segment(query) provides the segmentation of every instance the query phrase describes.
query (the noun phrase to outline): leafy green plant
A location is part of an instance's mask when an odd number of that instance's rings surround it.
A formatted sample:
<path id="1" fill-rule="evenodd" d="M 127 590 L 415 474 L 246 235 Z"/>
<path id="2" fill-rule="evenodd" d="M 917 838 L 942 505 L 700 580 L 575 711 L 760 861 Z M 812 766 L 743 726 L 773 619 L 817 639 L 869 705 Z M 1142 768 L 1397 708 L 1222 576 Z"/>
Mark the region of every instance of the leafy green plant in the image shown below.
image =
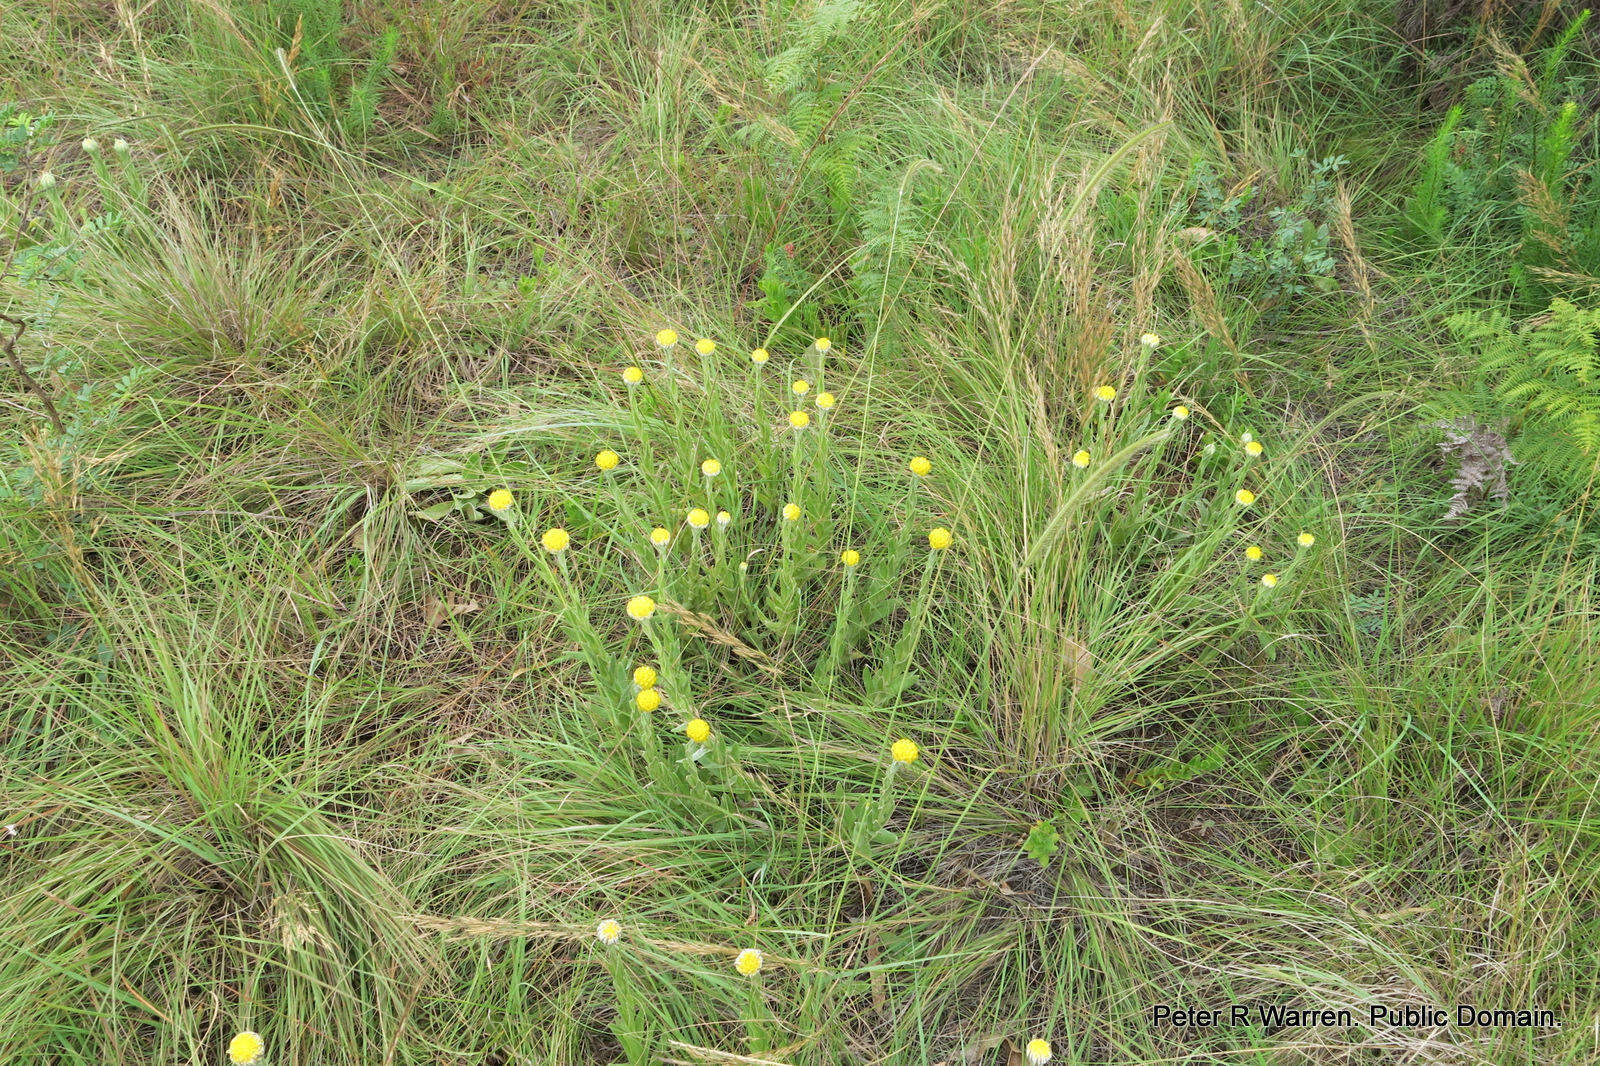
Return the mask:
<path id="1" fill-rule="evenodd" d="M 338 0 L 270 0 L 267 11 L 268 30 L 274 46 L 284 50 L 284 61 L 293 71 L 300 98 L 323 118 L 332 121 L 342 133 L 358 138 L 368 133 L 375 123 L 378 91 L 399 48 L 399 31 L 391 26 L 378 36 L 363 64 L 347 53 L 342 39 L 346 29 L 343 6 Z"/>

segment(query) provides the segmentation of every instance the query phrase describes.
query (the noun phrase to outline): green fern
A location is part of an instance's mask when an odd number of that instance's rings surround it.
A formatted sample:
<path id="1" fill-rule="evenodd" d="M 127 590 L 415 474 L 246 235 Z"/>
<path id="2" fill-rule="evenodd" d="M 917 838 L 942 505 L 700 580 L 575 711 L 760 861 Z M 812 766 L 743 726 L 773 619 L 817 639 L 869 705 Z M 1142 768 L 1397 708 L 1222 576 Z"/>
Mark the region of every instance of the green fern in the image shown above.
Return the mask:
<path id="1" fill-rule="evenodd" d="M 1476 393 L 1477 402 L 1461 403 L 1467 393 L 1457 397 L 1456 410 L 1470 406 L 1511 425 L 1513 442 L 1521 461 L 1542 466 L 1554 474 L 1588 470 L 1600 455 L 1600 360 L 1595 341 L 1600 332 L 1600 308 L 1585 309 L 1559 298 L 1552 301 L 1546 312 L 1515 327 L 1506 313 L 1460 314 L 1447 320 L 1453 335 L 1475 353 L 1483 390 Z M 1497 410 L 1481 411 L 1485 394 Z"/>

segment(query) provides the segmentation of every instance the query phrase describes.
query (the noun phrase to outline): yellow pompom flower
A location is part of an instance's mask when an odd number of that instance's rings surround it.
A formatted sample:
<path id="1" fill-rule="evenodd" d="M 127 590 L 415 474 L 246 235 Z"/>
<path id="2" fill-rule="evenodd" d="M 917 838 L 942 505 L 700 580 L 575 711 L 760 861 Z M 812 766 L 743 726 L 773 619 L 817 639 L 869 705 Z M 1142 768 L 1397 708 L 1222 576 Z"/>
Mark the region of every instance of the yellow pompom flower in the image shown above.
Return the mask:
<path id="1" fill-rule="evenodd" d="M 662 702 L 662 698 L 658 689 L 653 687 L 640 690 L 635 696 L 635 704 L 641 712 L 649 713 L 658 709 Z"/>
<path id="2" fill-rule="evenodd" d="M 715 351 L 716 347 L 715 342 L 708 338 L 701 338 L 695 343 L 695 348 L 698 353 L 703 356 L 709 356 Z"/>
<path id="3" fill-rule="evenodd" d="M 895 762 L 907 764 L 916 761 L 919 756 L 918 746 L 911 740 L 907 738 L 902 738 L 895 741 L 891 747 L 891 756 Z"/>
<path id="4" fill-rule="evenodd" d="M 841 554 L 841 561 L 845 567 L 854 567 L 859 565 L 861 558 L 860 554 L 857 550 L 851 549 L 845 549 Z"/>
<path id="5" fill-rule="evenodd" d="M 1073 455 L 1072 462 L 1075 467 L 1082 469 L 1087 467 L 1091 461 L 1091 454 L 1086 450 L 1079 450 Z"/>
<path id="6" fill-rule="evenodd" d="M 833 394 L 826 391 L 818 393 L 815 399 L 815 403 L 818 408 L 825 410 L 831 409 L 835 406 L 836 400 Z"/>
<path id="7" fill-rule="evenodd" d="M 490 510 L 498 512 L 510 509 L 514 503 L 514 497 L 510 491 L 502 488 L 494 490 L 488 495 L 487 504 Z"/>
<path id="8" fill-rule="evenodd" d="M 798 429 L 802 429 L 808 426 L 810 421 L 810 415 L 805 411 L 793 411 L 789 416 L 789 421 L 792 427 Z"/>
<path id="9" fill-rule="evenodd" d="M 831 340 L 826 337 L 820 337 L 815 339 L 814 344 L 818 352 L 827 352 L 831 347 Z"/>
<path id="10" fill-rule="evenodd" d="M 1261 455 L 1264 449 L 1263 445 L 1259 442 L 1255 441 L 1250 441 L 1245 444 L 1245 450 L 1247 454 L 1253 457 Z"/>
<path id="11" fill-rule="evenodd" d="M 632 677 L 635 685 L 642 690 L 655 687 L 658 680 L 658 674 L 655 668 L 649 665 L 639 665 L 633 672 Z"/>
<path id="12" fill-rule="evenodd" d="M 1242 506 L 1249 506 L 1255 501 L 1256 497 L 1254 493 L 1248 489 L 1242 488 L 1236 492 L 1235 497 L 1236 502 Z"/>
<path id="13" fill-rule="evenodd" d="M 734 964 L 738 973 L 745 976 L 752 976 L 759 972 L 764 962 L 764 956 L 758 949 L 748 948 L 741 951 L 737 956 Z"/>
<path id="14" fill-rule="evenodd" d="M 654 545 L 659 548 L 664 548 L 669 544 L 671 537 L 670 531 L 662 527 L 654 527 L 648 537 Z"/>
<path id="15" fill-rule="evenodd" d="M 612 449 L 603 449 L 595 455 L 595 466 L 602 471 L 609 471 L 615 468 L 620 462 L 620 455 Z"/>
<path id="16" fill-rule="evenodd" d="M 637 595 L 632 597 L 627 601 L 626 610 L 629 616 L 637 621 L 646 621 L 652 616 L 656 608 L 656 602 L 648 595 Z"/>
<path id="17" fill-rule="evenodd" d="M 654 339 L 658 345 L 663 348 L 669 348 L 676 344 L 678 339 L 677 333 L 668 327 L 657 332 Z"/>
<path id="18" fill-rule="evenodd" d="M 700 469 L 703 475 L 708 478 L 717 476 L 722 471 L 722 465 L 719 460 L 713 458 L 709 458 L 700 463 Z"/>
<path id="19" fill-rule="evenodd" d="M 1251 544 L 1245 550 L 1246 558 L 1252 561 L 1259 561 L 1263 556 L 1263 550 L 1259 545 Z"/>
<path id="20" fill-rule="evenodd" d="M 764 364 L 770 359 L 770 354 L 767 349 L 763 348 L 752 349 L 749 357 L 752 363 L 758 365 Z"/>
<path id="21" fill-rule="evenodd" d="M 1053 1057 L 1053 1049 L 1049 1041 L 1039 1038 L 1033 1038 L 1026 1044 L 1025 1055 L 1029 1066 L 1045 1066 Z"/>
<path id="22" fill-rule="evenodd" d="M 912 458 L 908 465 L 909 470 L 917 477 L 926 477 L 931 473 L 932 467 L 931 461 L 926 457 L 918 455 Z"/>
<path id="23" fill-rule="evenodd" d="M 625 383 L 630 386 L 636 385 L 642 382 L 644 376 L 641 367 L 630 365 L 623 370 L 621 375 Z"/>
<path id="24" fill-rule="evenodd" d="M 1151 349 L 1158 347 L 1161 343 L 1162 339 L 1159 334 L 1152 332 L 1148 332 L 1141 335 L 1140 342 L 1142 346 Z"/>
<path id="25" fill-rule="evenodd" d="M 569 533 L 562 527 L 552 527 L 544 532 L 541 538 L 541 543 L 545 550 L 553 555 L 565 550 L 569 545 L 571 540 Z"/>
<path id="26" fill-rule="evenodd" d="M 710 736 L 711 732 L 709 724 L 704 720 L 697 717 L 687 722 L 684 728 L 685 734 L 690 741 L 703 744 Z"/>
<path id="27" fill-rule="evenodd" d="M 785 520 L 790 521 L 797 521 L 801 516 L 801 510 L 797 503 L 790 502 L 785 504 L 782 510 L 782 515 Z"/>
<path id="28" fill-rule="evenodd" d="M 948 549 L 953 542 L 953 534 L 949 529 L 942 527 L 937 527 L 929 532 L 928 537 L 929 547 L 934 550 L 941 550 Z"/>
<path id="29" fill-rule="evenodd" d="M 610 945 L 616 943 L 620 937 L 622 930 L 620 923 L 614 919 L 609 918 L 600 922 L 596 928 L 596 936 L 603 944 Z"/>
<path id="30" fill-rule="evenodd" d="M 1108 385 L 1103 385 L 1098 387 L 1094 391 L 1095 397 L 1102 402 L 1110 403 L 1116 398 L 1117 394 L 1115 387 Z"/>
<path id="31" fill-rule="evenodd" d="M 723 510 L 719 510 L 715 518 L 720 527 L 726 527 L 731 523 L 732 519 L 730 512 Z"/>
<path id="32" fill-rule="evenodd" d="M 1190 409 L 1186 406 L 1181 404 L 1174 407 L 1170 412 L 1172 417 L 1180 422 L 1190 417 Z"/>
<path id="33" fill-rule="evenodd" d="M 693 508 L 687 514 L 686 519 L 689 525 L 695 529 L 704 529 L 710 524 L 710 515 L 704 508 Z"/>
<path id="34" fill-rule="evenodd" d="M 259 1062 L 264 1053 L 264 1042 L 258 1034 L 252 1031 L 243 1031 L 234 1036 L 228 1045 L 228 1055 L 231 1062 L 245 1066 Z"/>
<path id="35" fill-rule="evenodd" d="M 1314 535 L 1308 532 L 1301 532 L 1297 537 L 1297 544 L 1301 547 L 1309 547 L 1313 545 L 1316 539 Z"/>
<path id="36" fill-rule="evenodd" d="M 1275 587 L 1278 583 L 1278 578 L 1276 574 L 1270 573 L 1262 575 L 1261 584 L 1270 589 Z"/>
<path id="37" fill-rule="evenodd" d="M 804 395 L 810 388 L 810 383 L 803 379 L 797 379 L 791 384 L 791 389 L 794 394 L 798 396 Z"/>

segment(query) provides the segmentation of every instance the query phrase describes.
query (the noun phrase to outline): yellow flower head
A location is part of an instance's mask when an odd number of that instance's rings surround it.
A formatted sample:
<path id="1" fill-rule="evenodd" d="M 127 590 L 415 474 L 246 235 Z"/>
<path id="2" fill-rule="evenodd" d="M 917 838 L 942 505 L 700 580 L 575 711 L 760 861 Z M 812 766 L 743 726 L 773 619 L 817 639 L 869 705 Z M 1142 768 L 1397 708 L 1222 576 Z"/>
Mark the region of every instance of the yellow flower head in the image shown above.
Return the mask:
<path id="1" fill-rule="evenodd" d="M 785 504 L 782 510 L 782 515 L 785 520 L 790 521 L 795 521 L 799 519 L 801 515 L 801 510 L 797 503 L 790 502 Z"/>
<path id="2" fill-rule="evenodd" d="M 817 394 L 815 399 L 815 403 L 818 408 L 825 410 L 833 408 L 836 402 L 835 396 L 830 392 L 824 391 Z"/>
<path id="3" fill-rule="evenodd" d="M 797 429 L 802 429 L 808 426 L 810 421 L 810 417 L 808 412 L 802 410 L 791 412 L 789 419 L 791 426 Z"/>
<path id="4" fill-rule="evenodd" d="M 670 531 L 662 527 L 654 527 L 648 536 L 653 544 L 659 548 L 664 548 L 669 544 L 671 537 Z"/>
<path id="5" fill-rule="evenodd" d="M 950 530 L 944 527 L 937 527 L 929 532 L 928 537 L 929 547 L 934 550 L 941 550 L 948 549 L 953 542 L 953 535 Z"/>
<path id="6" fill-rule="evenodd" d="M 1263 556 L 1263 551 L 1259 545 L 1251 544 L 1245 550 L 1246 558 L 1252 561 L 1259 561 Z"/>
<path id="7" fill-rule="evenodd" d="M 912 458 L 908 464 L 908 468 L 916 477 L 926 477 L 931 473 L 932 467 L 931 461 L 927 457 L 918 455 Z"/>
<path id="8" fill-rule="evenodd" d="M 841 552 L 841 561 L 845 567 L 854 567 L 860 564 L 861 557 L 859 551 L 852 549 L 846 549 Z"/>
<path id="9" fill-rule="evenodd" d="M 1301 547 L 1309 547 L 1313 545 L 1316 539 L 1314 535 L 1308 532 L 1301 532 L 1297 537 L 1297 544 Z"/>
<path id="10" fill-rule="evenodd" d="M 1087 450 L 1079 450 L 1074 455 L 1072 459 L 1073 465 L 1081 469 L 1086 467 L 1090 464 L 1091 456 Z"/>
<path id="11" fill-rule="evenodd" d="M 608 918 L 600 922 L 596 928 L 596 936 L 602 943 L 607 945 L 614 944 L 620 937 L 623 928 L 617 920 Z"/>
<path id="12" fill-rule="evenodd" d="M 814 344 L 818 352 L 827 352 L 831 347 L 831 340 L 826 337 L 820 337 L 815 339 Z"/>
<path id="13" fill-rule="evenodd" d="M 613 470 L 620 463 L 620 456 L 613 449 L 603 449 L 595 455 L 595 464 L 597 468 L 603 471 Z"/>
<path id="14" fill-rule="evenodd" d="M 770 354 L 766 348 L 758 348 L 751 351 L 749 358 L 753 364 L 760 365 L 765 363 L 770 359 Z"/>
<path id="15" fill-rule="evenodd" d="M 1235 497 L 1236 502 L 1242 506 L 1249 506 L 1255 501 L 1256 497 L 1254 493 L 1248 489 L 1242 488 L 1236 492 Z"/>
<path id="16" fill-rule="evenodd" d="M 658 345 L 663 348 L 669 348 L 676 344 L 678 339 L 677 333 L 668 327 L 657 332 L 654 339 Z"/>
<path id="17" fill-rule="evenodd" d="M 1117 394 L 1115 387 L 1108 385 L 1103 385 L 1097 387 L 1094 391 L 1094 395 L 1098 400 L 1108 403 L 1114 400 Z"/>
<path id="18" fill-rule="evenodd" d="M 791 389 L 794 394 L 798 396 L 804 395 L 810 388 L 810 383 L 803 379 L 797 379 L 791 384 Z"/>
<path id="19" fill-rule="evenodd" d="M 710 524 L 710 515 L 704 508 L 693 508 L 687 514 L 686 519 L 689 525 L 696 529 L 704 529 Z"/>
<path id="20" fill-rule="evenodd" d="M 487 506 L 493 511 L 498 512 L 508 510 L 513 506 L 514 498 L 510 491 L 502 488 L 492 491 L 487 497 Z"/>
<path id="21" fill-rule="evenodd" d="M 715 342 L 708 338 L 702 338 L 696 341 L 695 348 L 698 353 L 703 356 L 709 356 L 715 351 L 716 347 Z"/>
<path id="22" fill-rule="evenodd" d="M 656 669 L 649 665 L 639 665 L 633 672 L 632 677 L 634 682 L 641 690 L 652 688 L 657 684 L 658 676 Z"/>
<path id="23" fill-rule="evenodd" d="M 569 546 L 571 539 L 569 533 L 562 527 L 552 527 L 544 532 L 541 538 L 541 543 L 546 551 L 555 554 L 564 550 Z"/>
<path id="24" fill-rule="evenodd" d="M 764 961 L 764 956 L 758 949 L 748 948 L 741 951 L 736 958 L 734 965 L 739 974 L 746 976 L 753 976 L 762 968 Z"/>
<path id="25" fill-rule="evenodd" d="M 697 717 L 687 722 L 684 728 L 687 738 L 694 743 L 704 743 L 710 736 L 711 731 L 709 724 L 704 720 Z"/>
<path id="26" fill-rule="evenodd" d="M 630 386 L 636 385 L 642 382 L 644 376 L 641 368 L 634 365 L 630 365 L 623 370 L 621 375 L 625 383 Z"/>
<path id="27" fill-rule="evenodd" d="M 656 602 L 647 595 L 637 595 L 632 597 L 627 601 L 626 610 L 629 616 L 637 621 L 646 621 L 652 616 L 656 608 Z"/>
<path id="28" fill-rule="evenodd" d="M 703 475 L 708 478 L 717 476 L 722 471 L 722 465 L 719 460 L 713 458 L 709 458 L 700 463 L 700 469 Z"/>
<path id="29" fill-rule="evenodd" d="M 662 698 L 658 689 L 652 687 L 641 690 L 635 694 L 635 703 L 639 711 L 647 713 L 655 711 L 661 704 Z"/>
<path id="30" fill-rule="evenodd" d="M 242 1066 L 259 1062 L 264 1052 L 264 1043 L 259 1035 L 252 1031 L 242 1031 L 232 1038 L 228 1047 L 228 1054 L 231 1061 Z"/>
<path id="31" fill-rule="evenodd" d="M 1140 342 L 1145 348 L 1153 349 L 1159 346 L 1162 341 L 1160 335 L 1153 332 L 1148 332 L 1141 335 Z"/>
<path id="32" fill-rule="evenodd" d="M 895 741 L 891 747 L 891 755 L 894 761 L 900 763 L 912 763 L 920 756 L 918 746 L 908 738 L 902 738 Z"/>
<path id="33" fill-rule="evenodd" d="M 1053 1057 L 1053 1050 L 1051 1045 L 1046 1039 L 1034 1038 L 1027 1043 L 1025 1050 L 1026 1059 L 1030 1066 L 1045 1066 Z"/>
<path id="34" fill-rule="evenodd" d="M 1274 588 L 1278 583 L 1278 578 L 1276 574 L 1270 573 L 1262 575 L 1261 584 L 1267 588 Z"/>
<path id="35" fill-rule="evenodd" d="M 730 512 L 723 510 L 719 510 L 715 518 L 720 527 L 726 527 L 731 523 L 732 519 Z"/>
<path id="36" fill-rule="evenodd" d="M 1174 407 L 1170 412 L 1172 417 L 1179 421 L 1186 420 L 1190 415 L 1190 409 L 1186 406 L 1181 404 Z"/>
<path id="37" fill-rule="evenodd" d="M 1245 444 L 1245 450 L 1247 454 L 1253 457 L 1261 455 L 1264 449 L 1262 443 L 1255 441 L 1250 441 Z"/>

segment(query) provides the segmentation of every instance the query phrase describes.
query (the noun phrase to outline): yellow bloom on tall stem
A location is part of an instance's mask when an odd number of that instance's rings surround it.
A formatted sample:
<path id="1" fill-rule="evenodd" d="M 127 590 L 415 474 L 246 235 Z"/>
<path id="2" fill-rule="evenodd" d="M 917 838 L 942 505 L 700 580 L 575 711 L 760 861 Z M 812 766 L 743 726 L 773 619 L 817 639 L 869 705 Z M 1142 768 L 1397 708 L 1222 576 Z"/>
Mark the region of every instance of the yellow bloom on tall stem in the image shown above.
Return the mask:
<path id="1" fill-rule="evenodd" d="M 895 762 L 906 764 L 916 761 L 919 756 L 918 746 L 908 738 L 902 738 L 895 741 L 891 748 L 891 757 Z"/>
<path id="2" fill-rule="evenodd" d="M 1253 561 L 1259 561 L 1263 556 L 1263 550 L 1259 545 L 1251 544 L 1245 550 L 1245 554 L 1247 558 Z"/>
<path id="3" fill-rule="evenodd" d="M 242 1031 L 232 1038 L 228 1047 L 228 1055 L 231 1062 L 245 1066 L 259 1062 L 264 1052 L 264 1042 L 258 1034 L 252 1031 Z"/>
<path id="4" fill-rule="evenodd" d="M 650 531 L 649 538 L 654 545 L 659 548 L 665 548 L 670 543 L 671 537 L 671 532 L 662 527 L 655 527 Z"/>
<path id="5" fill-rule="evenodd" d="M 804 395 L 810 388 L 810 383 L 803 379 L 796 379 L 791 386 L 791 391 L 798 396 Z"/>
<path id="6" fill-rule="evenodd" d="M 602 471 L 608 471 L 613 469 L 620 463 L 620 457 L 617 452 L 610 449 L 604 449 L 595 455 L 595 466 Z"/>
<path id="7" fill-rule="evenodd" d="M 752 363 L 758 365 L 764 364 L 770 359 L 770 354 L 767 349 L 763 348 L 752 349 L 749 357 Z"/>
<path id="8" fill-rule="evenodd" d="M 1270 589 L 1276 587 L 1278 580 L 1277 574 L 1269 573 L 1263 575 L 1261 579 L 1261 584 Z"/>
<path id="9" fill-rule="evenodd" d="M 676 344 L 678 339 L 678 335 L 674 330 L 667 328 L 657 332 L 655 336 L 655 340 L 658 345 L 663 348 L 669 348 Z"/>
<path id="10" fill-rule="evenodd" d="M 846 549 L 841 552 L 841 561 L 844 566 L 852 568 L 860 564 L 861 558 L 860 554 L 857 550 L 851 549 Z"/>
<path id="11" fill-rule="evenodd" d="M 764 956 L 759 950 L 752 948 L 746 948 L 739 953 L 734 964 L 738 973 L 745 976 L 752 976 L 759 972 L 764 962 Z"/>
<path id="12" fill-rule="evenodd" d="M 687 737 L 691 742 L 703 744 L 709 737 L 711 732 L 709 723 L 699 718 L 694 718 L 687 722 L 684 728 Z"/>
<path id="13" fill-rule="evenodd" d="M 912 458 L 908 465 L 908 469 L 917 477 L 926 477 L 931 473 L 932 467 L 931 461 L 926 457 L 918 455 Z"/>
<path id="14" fill-rule="evenodd" d="M 632 675 L 634 683 L 641 689 L 653 688 L 657 684 L 658 674 L 655 668 L 647 664 L 636 667 Z"/>
<path id="15" fill-rule="evenodd" d="M 831 392 L 824 391 L 818 393 L 814 402 L 819 409 L 827 410 L 832 409 L 835 405 L 836 399 Z"/>
<path id="16" fill-rule="evenodd" d="M 616 943 L 622 932 L 622 927 L 618 921 L 609 918 L 600 922 L 596 928 L 596 936 L 603 944 L 610 945 Z"/>
<path id="17" fill-rule="evenodd" d="M 1102 402 L 1109 403 L 1116 399 L 1117 391 L 1112 385 L 1101 385 L 1094 390 L 1095 397 Z"/>
<path id="18" fill-rule="evenodd" d="M 1308 532 L 1301 532 L 1297 537 L 1297 542 L 1300 547 L 1309 547 L 1313 545 L 1316 539 L 1314 535 Z"/>
<path id="19" fill-rule="evenodd" d="M 716 520 L 720 527 L 726 527 L 731 523 L 732 519 L 731 513 L 725 510 L 717 511 Z"/>
<path id="20" fill-rule="evenodd" d="M 708 478 L 717 476 L 722 471 L 722 465 L 719 460 L 712 458 L 708 458 L 701 463 L 700 468 L 703 475 Z"/>
<path id="21" fill-rule="evenodd" d="M 696 341 L 695 349 L 701 356 L 709 356 L 715 351 L 716 346 L 715 342 L 708 338 L 702 338 Z"/>
<path id="22" fill-rule="evenodd" d="M 635 694 L 635 704 L 640 711 L 646 713 L 652 712 L 659 708 L 662 698 L 658 689 L 652 687 L 641 690 Z"/>
<path id="23" fill-rule="evenodd" d="M 1251 440 L 1245 444 L 1245 452 L 1252 457 L 1256 457 L 1261 455 L 1264 449 L 1263 445 L 1259 442 Z"/>
<path id="24" fill-rule="evenodd" d="M 570 544 L 570 534 L 562 527 L 552 527 L 544 532 L 541 538 L 541 543 L 545 550 L 552 554 L 557 554 L 565 550 Z"/>
<path id="25" fill-rule="evenodd" d="M 621 375 L 625 383 L 630 386 L 636 385 L 642 382 L 644 376 L 641 367 L 630 365 L 623 370 Z"/>
<path id="26" fill-rule="evenodd" d="M 949 529 L 942 527 L 937 527 L 928 533 L 928 540 L 930 548 L 934 550 L 944 550 L 949 548 L 953 542 L 953 534 Z"/>
<path id="27" fill-rule="evenodd" d="M 1249 506 L 1255 501 L 1256 496 L 1250 489 L 1242 488 L 1236 492 L 1235 497 L 1236 502 L 1242 506 Z"/>
<path id="28" fill-rule="evenodd" d="M 1140 339 L 1141 345 L 1152 350 L 1160 345 L 1162 340 L 1159 334 L 1153 332 L 1149 332 L 1142 335 Z"/>
<path id="29" fill-rule="evenodd" d="M 831 347 L 831 340 L 826 337 L 820 337 L 815 339 L 814 344 L 818 352 L 827 352 Z"/>
<path id="30" fill-rule="evenodd" d="M 1081 469 L 1087 468 L 1091 461 L 1091 454 L 1086 450 L 1079 450 L 1073 455 L 1072 462 L 1074 466 Z"/>
<path id="31" fill-rule="evenodd" d="M 491 511 L 500 512 L 510 509 L 514 503 L 514 497 L 510 491 L 502 488 L 494 490 L 488 495 L 487 504 Z"/>
<path id="32" fill-rule="evenodd" d="M 792 427 L 797 429 L 801 429 L 805 428 L 809 425 L 810 419 L 809 413 L 803 410 L 791 412 L 789 416 L 789 421 Z"/>
<path id="33" fill-rule="evenodd" d="M 704 508 L 693 508 L 687 514 L 686 519 L 689 525 L 695 529 L 704 529 L 710 524 L 710 515 Z"/>
<path id="34" fill-rule="evenodd" d="M 648 595 L 637 595 L 632 597 L 627 601 L 626 610 L 629 616 L 637 621 L 646 621 L 652 616 L 656 608 L 656 602 Z"/>
<path id="35" fill-rule="evenodd" d="M 1026 1043 L 1025 1054 L 1029 1066 L 1045 1066 L 1053 1057 L 1053 1050 L 1051 1044 L 1045 1039 L 1035 1038 Z"/>
<path id="36" fill-rule="evenodd" d="M 797 503 L 790 502 L 785 504 L 782 510 L 782 515 L 785 520 L 790 521 L 797 521 L 801 516 L 801 510 Z"/>
<path id="37" fill-rule="evenodd" d="M 1176 420 L 1183 421 L 1190 417 L 1190 409 L 1184 405 L 1180 404 L 1171 409 L 1171 416 Z"/>

